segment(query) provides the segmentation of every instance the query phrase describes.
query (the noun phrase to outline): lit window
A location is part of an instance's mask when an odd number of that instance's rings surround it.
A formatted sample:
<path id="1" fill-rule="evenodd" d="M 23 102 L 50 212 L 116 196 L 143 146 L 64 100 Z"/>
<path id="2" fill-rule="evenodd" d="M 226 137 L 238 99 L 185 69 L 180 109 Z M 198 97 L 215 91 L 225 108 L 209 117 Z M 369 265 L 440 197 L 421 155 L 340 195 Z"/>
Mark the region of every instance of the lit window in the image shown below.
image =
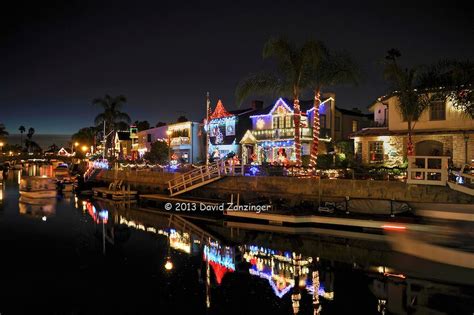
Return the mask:
<path id="1" fill-rule="evenodd" d="M 356 132 L 358 129 L 358 121 L 356 120 L 352 120 L 352 132 Z"/>
<path id="2" fill-rule="evenodd" d="M 376 163 L 383 162 L 384 158 L 383 141 L 373 141 L 369 142 L 369 161 L 372 163 Z"/>
<path id="3" fill-rule="evenodd" d="M 432 102 L 430 108 L 430 120 L 445 120 L 446 118 L 446 105 L 445 101 L 434 101 L 436 102 Z"/>

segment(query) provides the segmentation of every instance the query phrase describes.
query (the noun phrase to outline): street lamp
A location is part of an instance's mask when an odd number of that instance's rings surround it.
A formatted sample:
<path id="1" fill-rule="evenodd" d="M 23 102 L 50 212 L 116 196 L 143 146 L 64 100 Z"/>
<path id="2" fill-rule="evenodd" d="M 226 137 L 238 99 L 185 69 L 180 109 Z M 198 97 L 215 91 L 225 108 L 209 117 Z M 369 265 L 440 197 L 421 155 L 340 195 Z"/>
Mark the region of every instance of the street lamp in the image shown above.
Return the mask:
<path id="1" fill-rule="evenodd" d="M 4 142 L 0 142 L 0 153 L 3 153 L 3 150 Z"/>
<path id="2" fill-rule="evenodd" d="M 88 146 L 85 145 L 81 147 L 81 149 L 84 153 L 88 151 Z"/>

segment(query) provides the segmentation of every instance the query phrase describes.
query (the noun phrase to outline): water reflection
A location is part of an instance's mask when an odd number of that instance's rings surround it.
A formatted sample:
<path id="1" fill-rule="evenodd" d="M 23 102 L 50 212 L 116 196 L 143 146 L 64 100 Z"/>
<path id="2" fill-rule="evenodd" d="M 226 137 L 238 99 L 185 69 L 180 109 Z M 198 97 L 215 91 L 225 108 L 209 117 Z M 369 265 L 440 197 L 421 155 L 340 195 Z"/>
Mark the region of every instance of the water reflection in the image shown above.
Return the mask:
<path id="1" fill-rule="evenodd" d="M 46 199 L 38 198 L 28 198 L 23 196 L 19 198 L 19 214 L 37 218 L 42 218 L 44 222 L 47 218 L 56 215 L 56 198 L 44 198 Z"/>
<path id="2" fill-rule="evenodd" d="M 12 260 L 18 253 L 31 252 L 38 248 L 38 257 L 53 257 L 44 264 L 61 268 L 56 257 L 63 257 L 67 247 L 72 248 L 73 254 L 65 269 L 59 269 L 67 275 L 64 282 L 84 290 L 92 290 L 101 276 L 105 278 L 96 296 L 113 292 L 110 298 L 122 298 L 149 304 L 172 305 L 175 310 L 191 304 L 196 313 L 223 314 L 263 313 L 282 314 L 347 314 L 352 312 L 364 314 L 447 313 L 467 313 L 474 308 L 472 271 L 428 262 L 393 252 L 385 242 L 314 234 L 280 232 L 282 227 L 266 226 L 264 232 L 254 225 L 240 223 L 239 228 L 229 228 L 220 221 L 207 221 L 139 208 L 134 203 L 84 200 L 70 194 L 46 203 L 18 201 L 17 177 L 11 177 L 0 190 L 0 200 L 8 211 L 0 211 L 0 240 L 9 238 L 9 234 L 17 225 L 20 232 L 13 237 L 16 243 L 2 242 L 3 253 L 9 259 L 0 260 L 2 276 L 12 272 L 18 277 L 25 273 L 16 266 L 19 261 Z M 21 281 L 46 286 L 51 285 L 46 281 L 30 281 L 30 273 Z M 40 218 L 56 217 L 45 225 L 39 220 L 27 220 L 27 216 Z M 128 288 L 126 297 L 115 290 L 118 285 Z M 143 289 L 142 282 L 156 287 L 151 291 Z M 53 269 L 48 276 L 57 278 L 57 270 Z M 69 292 L 52 286 L 53 292 Z M 65 240 L 60 250 L 55 247 L 62 242 L 63 235 Z M 140 303 L 133 303 L 134 307 L 140 307 Z M 41 229 L 30 228 L 39 225 Z M 16 282 L 6 282 L 11 286 Z M 48 237 L 40 239 L 49 232 Z M 5 265 L 11 259 L 11 265 Z"/>

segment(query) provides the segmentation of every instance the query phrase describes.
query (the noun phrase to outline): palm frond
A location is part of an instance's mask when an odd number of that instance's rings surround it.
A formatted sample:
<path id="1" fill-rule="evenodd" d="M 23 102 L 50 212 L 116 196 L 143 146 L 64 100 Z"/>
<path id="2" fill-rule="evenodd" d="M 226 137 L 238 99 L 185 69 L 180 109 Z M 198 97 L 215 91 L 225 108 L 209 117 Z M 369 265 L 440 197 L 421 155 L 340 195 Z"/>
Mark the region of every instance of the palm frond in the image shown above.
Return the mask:
<path id="1" fill-rule="evenodd" d="M 107 121 L 105 113 L 101 113 L 97 115 L 94 120 L 94 124 L 97 126 L 103 124 L 104 121 Z"/>
<path id="2" fill-rule="evenodd" d="M 283 90 L 283 84 L 282 79 L 277 76 L 276 74 L 268 72 L 258 72 L 247 76 L 238 83 L 235 94 L 237 103 L 240 104 L 242 103 L 244 99 L 252 95 L 257 95 L 261 96 L 266 95 L 275 95 Z"/>

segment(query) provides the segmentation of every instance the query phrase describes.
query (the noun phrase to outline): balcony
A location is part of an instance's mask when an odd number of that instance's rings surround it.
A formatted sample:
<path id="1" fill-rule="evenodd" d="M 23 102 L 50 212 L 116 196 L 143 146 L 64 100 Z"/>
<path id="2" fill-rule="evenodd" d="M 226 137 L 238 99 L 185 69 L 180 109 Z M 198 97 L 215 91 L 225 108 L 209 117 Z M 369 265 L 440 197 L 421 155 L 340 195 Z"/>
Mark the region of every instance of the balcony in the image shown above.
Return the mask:
<path id="1" fill-rule="evenodd" d="M 172 139 L 171 137 L 170 145 L 173 146 L 186 145 L 190 144 L 190 138 L 188 137 L 173 137 Z"/>
<path id="2" fill-rule="evenodd" d="M 269 129 L 257 130 L 253 130 L 252 133 L 257 140 L 267 140 L 290 139 L 294 139 L 294 128 L 282 128 L 280 129 Z M 312 138 L 312 128 L 301 128 L 301 138 Z"/>

